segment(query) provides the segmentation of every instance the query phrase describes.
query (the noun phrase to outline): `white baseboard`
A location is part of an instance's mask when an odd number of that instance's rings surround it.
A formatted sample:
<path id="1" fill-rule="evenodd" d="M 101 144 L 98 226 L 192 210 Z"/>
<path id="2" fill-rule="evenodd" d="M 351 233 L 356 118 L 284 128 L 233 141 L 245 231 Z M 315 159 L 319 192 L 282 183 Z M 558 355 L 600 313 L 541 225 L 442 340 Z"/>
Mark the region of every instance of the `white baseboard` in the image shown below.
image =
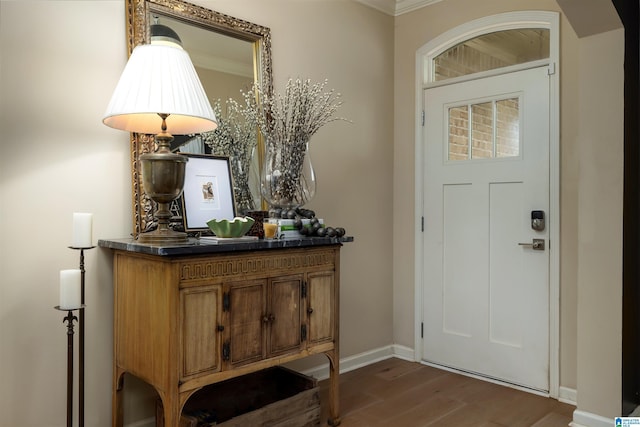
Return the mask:
<path id="1" fill-rule="evenodd" d="M 577 390 L 561 386 L 560 385 L 558 393 L 558 400 L 563 403 L 569 404 L 573 406 L 577 406 Z"/>
<path id="2" fill-rule="evenodd" d="M 340 373 L 345 373 L 389 358 L 394 357 L 413 362 L 414 360 L 414 350 L 408 347 L 397 345 L 390 345 L 344 358 L 340 358 Z M 329 366 L 328 362 L 310 369 L 301 372 L 305 375 L 310 376 L 322 381 L 330 376 L 328 370 Z"/>
<path id="3" fill-rule="evenodd" d="M 587 412 L 576 409 L 573 414 L 573 421 L 569 425 L 572 427 L 612 427 L 614 424 L 614 420 L 611 418 L 602 417 L 602 416 Z"/>
<path id="4" fill-rule="evenodd" d="M 392 346 L 386 346 L 377 349 L 340 359 L 340 373 L 344 373 L 390 358 L 394 356 Z M 307 369 L 302 372 L 304 375 L 311 376 L 319 380 L 323 380 L 329 378 L 329 363 L 327 362 L 313 368 Z"/>
<path id="5" fill-rule="evenodd" d="M 414 349 L 404 346 L 395 344 L 392 346 L 393 350 L 393 356 L 407 361 L 414 362 L 416 361 L 415 357 L 415 353 Z"/>

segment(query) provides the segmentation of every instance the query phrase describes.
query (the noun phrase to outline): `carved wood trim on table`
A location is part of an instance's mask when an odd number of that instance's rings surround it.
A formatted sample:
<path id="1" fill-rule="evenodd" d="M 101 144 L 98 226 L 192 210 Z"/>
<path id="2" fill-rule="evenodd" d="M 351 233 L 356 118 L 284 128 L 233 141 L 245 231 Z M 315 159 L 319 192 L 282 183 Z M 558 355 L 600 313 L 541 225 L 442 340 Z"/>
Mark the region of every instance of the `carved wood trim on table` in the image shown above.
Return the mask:
<path id="1" fill-rule="evenodd" d="M 226 257 L 218 259 L 191 260 L 180 264 L 181 275 L 180 279 L 182 283 L 229 276 L 234 276 L 240 274 L 247 275 L 268 273 L 273 276 L 283 271 L 300 268 L 329 267 L 334 265 L 335 250 L 323 250 L 325 251 L 311 253 L 301 252 L 288 254 L 276 253 L 268 255 L 264 255 L 241 257 Z"/>

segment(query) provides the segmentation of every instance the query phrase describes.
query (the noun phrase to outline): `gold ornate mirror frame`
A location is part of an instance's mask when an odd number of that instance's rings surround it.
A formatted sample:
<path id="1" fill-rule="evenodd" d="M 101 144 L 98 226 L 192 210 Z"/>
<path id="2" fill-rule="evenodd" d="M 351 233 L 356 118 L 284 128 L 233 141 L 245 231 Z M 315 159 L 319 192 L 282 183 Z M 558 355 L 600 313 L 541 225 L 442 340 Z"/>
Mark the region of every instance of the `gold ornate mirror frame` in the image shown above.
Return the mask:
<path id="1" fill-rule="evenodd" d="M 136 45 L 149 43 L 150 37 L 150 16 L 155 13 L 177 19 L 191 25 L 201 27 L 216 33 L 243 40 L 253 43 L 254 82 L 258 82 L 270 94 L 272 90 L 272 74 L 270 29 L 244 20 L 239 19 L 192 4 L 179 0 L 125 0 L 126 6 L 128 52 L 129 56 Z M 131 133 L 133 228 L 133 234 L 136 238 L 140 233 L 153 228 L 153 214 L 155 210 L 154 202 L 145 194 L 142 182 L 142 175 L 139 159 L 141 154 L 155 150 L 155 141 L 152 135 Z M 258 155 L 261 159 L 263 146 L 258 140 Z"/>

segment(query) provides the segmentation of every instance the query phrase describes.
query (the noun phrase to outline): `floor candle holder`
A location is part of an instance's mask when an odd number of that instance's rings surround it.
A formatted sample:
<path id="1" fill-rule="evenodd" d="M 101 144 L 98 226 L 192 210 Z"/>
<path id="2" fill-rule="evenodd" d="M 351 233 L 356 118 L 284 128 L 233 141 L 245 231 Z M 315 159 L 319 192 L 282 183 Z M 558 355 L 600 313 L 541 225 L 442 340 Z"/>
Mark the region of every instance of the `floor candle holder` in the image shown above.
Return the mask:
<path id="1" fill-rule="evenodd" d="M 79 390 L 78 395 L 79 427 L 84 427 L 84 404 L 85 364 L 85 297 L 85 274 L 84 251 L 95 248 L 95 246 L 81 247 L 69 246 L 70 249 L 79 250 L 80 252 L 79 268 L 81 273 L 81 302 L 82 308 L 79 314 L 78 331 L 79 335 L 79 347 L 78 351 L 79 367 L 78 376 Z"/>
<path id="2" fill-rule="evenodd" d="M 67 427 L 72 427 L 73 415 L 73 388 L 74 354 L 74 321 L 78 322 L 78 319 L 73 312 L 79 309 L 82 314 L 84 307 L 73 309 L 62 308 L 59 306 L 54 306 L 56 310 L 62 311 L 67 313 L 63 320 L 63 323 L 67 322 Z"/>

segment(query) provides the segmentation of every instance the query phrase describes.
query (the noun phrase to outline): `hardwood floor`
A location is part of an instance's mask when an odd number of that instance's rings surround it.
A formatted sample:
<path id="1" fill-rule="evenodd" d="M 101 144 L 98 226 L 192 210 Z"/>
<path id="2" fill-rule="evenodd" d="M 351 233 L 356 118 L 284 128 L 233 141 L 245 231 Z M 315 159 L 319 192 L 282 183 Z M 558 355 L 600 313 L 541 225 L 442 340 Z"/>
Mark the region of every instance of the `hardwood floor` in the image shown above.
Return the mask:
<path id="1" fill-rule="evenodd" d="M 410 427 L 426 426 L 487 427 L 566 427 L 571 421 L 574 407 L 554 400 L 412 362 L 392 358 L 340 375 L 340 409 L 343 427 L 385 426 Z M 321 402 L 327 402 L 327 381 L 321 381 L 320 386 Z M 322 404 L 322 426 L 327 421 L 327 408 Z"/>

